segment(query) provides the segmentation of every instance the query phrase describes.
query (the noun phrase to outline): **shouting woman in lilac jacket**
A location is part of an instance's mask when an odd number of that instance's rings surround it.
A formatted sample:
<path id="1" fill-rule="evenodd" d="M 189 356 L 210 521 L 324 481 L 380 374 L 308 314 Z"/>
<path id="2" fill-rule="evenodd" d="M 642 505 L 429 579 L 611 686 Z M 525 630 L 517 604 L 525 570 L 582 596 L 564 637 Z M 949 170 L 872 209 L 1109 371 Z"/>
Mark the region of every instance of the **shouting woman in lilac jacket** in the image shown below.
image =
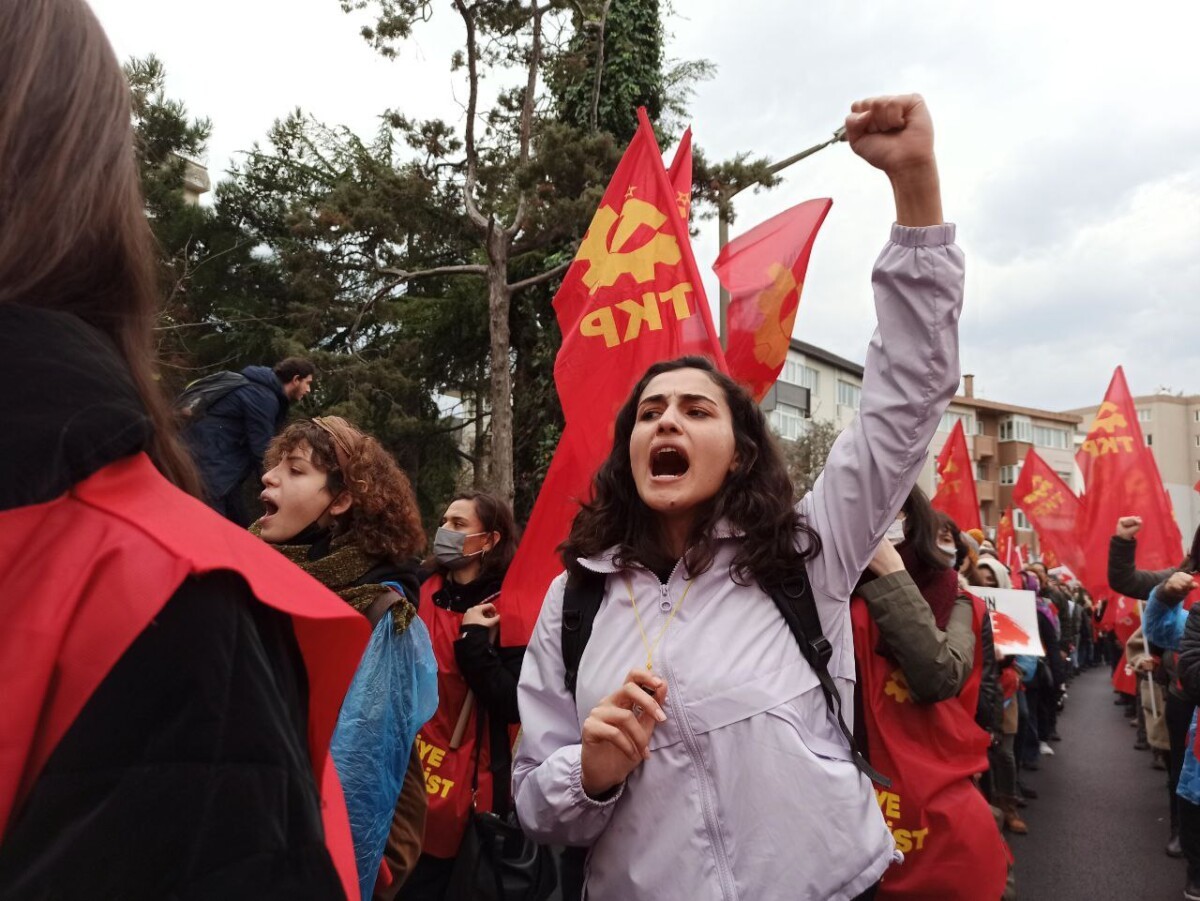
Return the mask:
<path id="1" fill-rule="evenodd" d="M 943 224 L 931 122 L 922 98 L 914 95 L 856 102 L 845 124 L 853 151 L 890 176 L 898 218 L 873 274 L 879 324 L 868 351 L 859 416 L 838 439 L 812 492 L 796 504 L 782 459 L 761 412 L 744 390 L 699 357 L 657 364 L 647 372 L 617 416 L 613 450 L 596 475 L 593 501 L 579 512 L 562 553 L 568 569 L 605 575 L 605 593 L 579 666 L 575 698 L 565 686 L 560 636 L 566 573 L 551 586 L 525 659 L 518 692 L 523 733 L 514 764 L 514 792 L 521 823 L 538 841 L 590 847 L 585 880 L 590 901 L 679 898 L 695 901 L 868 898 L 888 867 L 901 862 L 868 778 L 861 773 L 792 632 L 763 586 L 775 584 L 806 567 L 824 633 L 834 648 L 828 666 L 846 711 L 852 709 L 854 658 L 848 603 L 851 591 L 916 480 L 934 431 L 959 381 L 957 327 L 962 298 L 963 264 L 952 226 Z"/>

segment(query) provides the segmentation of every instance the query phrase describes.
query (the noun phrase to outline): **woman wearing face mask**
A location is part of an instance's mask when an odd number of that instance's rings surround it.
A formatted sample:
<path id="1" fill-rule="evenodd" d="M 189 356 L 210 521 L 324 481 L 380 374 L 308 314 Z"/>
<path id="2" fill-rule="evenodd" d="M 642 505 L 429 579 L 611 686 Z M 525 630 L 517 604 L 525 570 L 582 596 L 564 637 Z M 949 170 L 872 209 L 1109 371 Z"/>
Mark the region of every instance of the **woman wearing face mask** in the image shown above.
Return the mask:
<path id="1" fill-rule="evenodd" d="M 432 558 L 426 564 L 431 573 L 422 586 L 419 614 L 431 633 L 438 667 L 439 709 L 418 735 L 418 748 L 424 767 L 429 804 L 423 851 L 417 866 L 399 895 L 405 901 L 442 901 L 472 808 L 473 783 L 476 787 L 474 809 L 504 814 L 511 806 L 509 783 L 512 728 L 519 723 L 516 694 L 525 647 L 503 647 L 498 639 L 503 620 L 500 587 L 520 539 L 510 506 L 493 495 L 472 491 L 455 497 L 447 508 L 434 541 Z"/>
<path id="2" fill-rule="evenodd" d="M 267 513 L 250 529 L 365 617 L 374 631 L 341 707 L 331 749 L 345 791 L 362 899 L 371 898 L 377 887 L 384 892 L 411 871 L 419 846 L 425 800 L 416 764 L 409 768 L 415 733 L 436 711 L 436 669 L 428 632 L 415 615 L 419 590 L 415 563 L 426 542 L 417 503 L 407 477 L 382 445 L 340 417 L 329 416 L 291 423 L 267 448 L 261 497 Z"/>
<path id="3" fill-rule="evenodd" d="M 777 443 L 753 397 L 705 358 L 690 357 L 654 364 L 642 375 L 615 418 L 612 446 L 561 550 L 567 572 L 551 583 L 520 678 L 522 736 L 512 774 L 522 828 L 538 841 L 589 847 L 584 894 L 591 901 L 820 899 L 831 901 L 870 897 L 898 855 L 865 764 L 851 750 L 842 715 L 852 705 L 854 666 L 849 596 L 918 477 L 926 448 L 958 382 L 957 321 L 961 303 L 962 263 L 950 226 L 943 225 L 928 113 L 918 95 L 856 102 L 846 124 L 851 148 L 893 179 L 898 223 L 873 272 L 879 327 L 869 347 L 859 415 L 837 440 L 811 493 L 797 502 Z M 602 583 L 589 639 L 570 675 L 564 657 L 565 600 L 580 582 Z M 802 609 L 818 616 L 826 640 L 806 656 L 792 629 L 804 574 L 812 591 Z"/>

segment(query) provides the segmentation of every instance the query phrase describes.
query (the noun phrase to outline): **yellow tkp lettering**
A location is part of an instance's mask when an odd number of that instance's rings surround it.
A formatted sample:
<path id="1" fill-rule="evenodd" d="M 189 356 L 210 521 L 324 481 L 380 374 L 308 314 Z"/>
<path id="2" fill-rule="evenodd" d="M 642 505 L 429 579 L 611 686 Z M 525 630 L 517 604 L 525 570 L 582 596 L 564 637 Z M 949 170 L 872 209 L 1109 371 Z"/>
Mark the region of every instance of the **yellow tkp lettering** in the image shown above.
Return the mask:
<path id="1" fill-rule="evenodd" d="M 628 342 L 640 336 L 643 322 L 650 331 L 662 330 L 662 322 L 660 312 L 657 305 L 657 296 L 653 293 L 644 293 L 640 302 L 633 300 L 627 300 L 617 303 L 616 307 L 629 315 L 623 342 Z"/>
<path id="2" fill-rule="evenodd" d="M 580 323 L 580 333 L 586 337 L 602 336 L 607 347 L 613 347 L 620 343 L 614 316 L 611 307 L 601 307 L 582 319 Z"/>

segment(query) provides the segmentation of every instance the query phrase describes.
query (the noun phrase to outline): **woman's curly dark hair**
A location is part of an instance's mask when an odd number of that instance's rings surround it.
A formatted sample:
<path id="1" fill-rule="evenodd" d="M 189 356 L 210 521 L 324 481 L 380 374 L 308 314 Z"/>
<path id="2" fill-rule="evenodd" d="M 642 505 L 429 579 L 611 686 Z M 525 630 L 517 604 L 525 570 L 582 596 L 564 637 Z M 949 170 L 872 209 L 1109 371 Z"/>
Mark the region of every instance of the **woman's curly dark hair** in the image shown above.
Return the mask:
<path id="1" fill-rule="evenodd" d="M 560 551 L 567 569 L 575 569 L 578 558 L 594 556 L 615 546 L 618 566 L 636 562 L 656 570 L 672 562 L 661 536 L 656 515 L 639 497 L 631 469 L 630 442 L 640 397 L 651 380 L 663 373 L 694 368 L 705 373 L 722 391 L 731 410 L 737 464 L 715 496 L 705 503 L 694 523 L 685 559 L 689 574 L 705 573 L 712 565 L 716 549 L 713 527 L 723 519 L 744 536 L 730 566 L 730 577 L 739 584 L 779 585 L 795 574 L 804 561 L 820 553 L 820 539 L 796 511 L 793 486 L 778 445 L 759 406 L 743 388 L 705 357 L 688 356 L 652 365 L 638 382 L 616 416 L 612 451 L 594 476 L 592 501 L 583 504 Z"/>
<path id="2" fill-rule="evenodd" d="M 353 532 L 357 543 L 366 554 L 396 563 L 404 562 L 422 554 L 426 540 L 417 502 L 408 477 L 378 441 L 339 417 L 323 417 L 319 421 L 303 420 L 291 424 L 271 442 L 265 456 L 265 465 L 269 468 L 303 443 L 312 449 L 312 461 L 327 474 L 327 486 L 335 497 L 344 491 L 351 495 L 352 505 L 337 520 L 335 531 L 339 534 Z"/>

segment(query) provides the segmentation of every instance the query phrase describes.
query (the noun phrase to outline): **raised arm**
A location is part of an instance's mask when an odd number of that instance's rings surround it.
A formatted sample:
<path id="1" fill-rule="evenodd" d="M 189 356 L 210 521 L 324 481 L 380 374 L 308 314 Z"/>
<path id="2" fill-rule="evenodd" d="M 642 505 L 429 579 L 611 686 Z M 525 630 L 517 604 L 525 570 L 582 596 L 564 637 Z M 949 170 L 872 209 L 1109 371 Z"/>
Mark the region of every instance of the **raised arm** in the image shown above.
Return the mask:
<path id="1" fill-rule="evenodd" d="M 832 596 L 846 599 L 916 480 L 937 425 L 959 382 L 958 321 L 962 301 L 964 272 L 963 256 L 954 243 L 954 225 L 941 224 L 941 202 L 930 117 L 919 95 L 859 101 L 845 124 L 853 150 L 889 176 L 896 202 L 896 220 L 889 243 L 876 262 L 873 280 L 878 325 L 868 349 L 859 414 L 835 443 L 822 474 L 811 493 L 802 502 L 802 511 L 822 538 L 823 552 L 809 564 L 810 576 Z"/>

